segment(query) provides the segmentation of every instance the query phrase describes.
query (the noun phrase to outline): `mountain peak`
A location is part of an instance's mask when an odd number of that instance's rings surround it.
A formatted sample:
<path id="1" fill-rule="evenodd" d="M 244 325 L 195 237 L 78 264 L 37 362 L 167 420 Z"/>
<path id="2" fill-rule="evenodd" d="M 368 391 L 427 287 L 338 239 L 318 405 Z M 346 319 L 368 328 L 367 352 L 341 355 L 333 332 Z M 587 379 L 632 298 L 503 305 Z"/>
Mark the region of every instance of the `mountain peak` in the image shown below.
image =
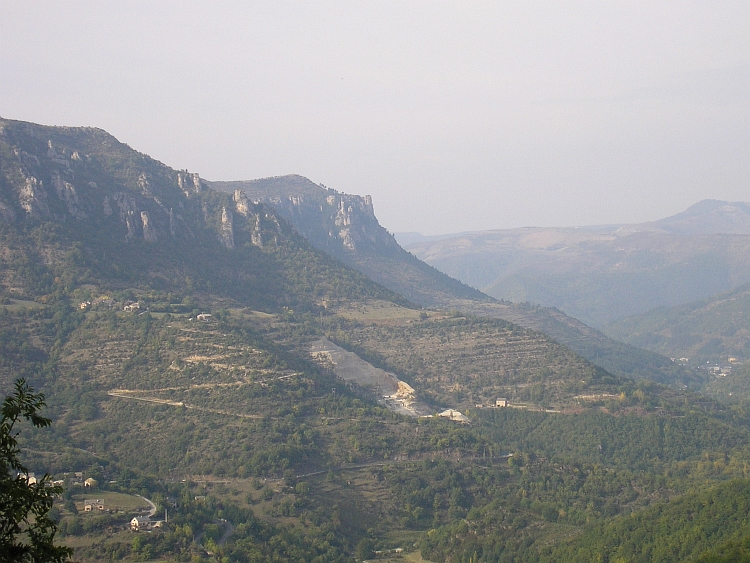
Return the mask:
<path id="1" fill-rule="evenodd" d="M 728 202 L 719 200 L 707 199 L 693 205 L 683 212 L 660 220 L 644 224 L 673 234 L 694 235 L 721 234 L 750 234 L 750 204 L 743 202 Z"/>

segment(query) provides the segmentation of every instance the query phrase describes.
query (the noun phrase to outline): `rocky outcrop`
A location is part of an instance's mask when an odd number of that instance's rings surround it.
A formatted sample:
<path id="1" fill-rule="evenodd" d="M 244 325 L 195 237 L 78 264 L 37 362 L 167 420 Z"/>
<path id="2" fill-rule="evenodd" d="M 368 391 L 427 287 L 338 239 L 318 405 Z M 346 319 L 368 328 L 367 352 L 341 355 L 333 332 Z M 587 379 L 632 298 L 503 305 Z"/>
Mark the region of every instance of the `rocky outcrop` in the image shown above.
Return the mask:
<path id="1" fill-rule="evenodd" d="M 136 235 L 138 230 L 135 215 L 137 209 L 135 199 L 132 195 L 123 192 L 119 192 L 114 195 L 114 200 L 118 206 L 120 219 L 126 226 L 127 232 L 125 237 L 126 241 L 132 240 Z"/>
<path id="2" fill-rule="evenodd" d="M 261 219 L 259 215 L 254 216 L 254 221 L 251 225 L 251 243 L 256 246 L 262 248 L 264 245 L 263 235 L 261 225 Z"/>
<path id="3" fill-rule="evenodd" d="M 219 239 L 223 246 L 228 249 L 234 249 L 234 241 L 233 218 L 231 211 L 224 207 L 222 209 L 221 224 L 219 236 Z"/>
<path id="4" fill-rule="evenodd" d="M 69 213 L 77 219 L 82 220 L 87 218 L 87 214 L 81 209 L 77 192 L 74 186 L 70 183 L 62 179 L 60 175 L 56 170 L 52 174 L 52 182 L 58 197 L 66 206 Z"/>
<path id="5" fill-rule="evenodd" d="M 49 127 L 0 118 L 0 222 L 6 224 L 24 222 L 28 220 L 67 223 L 66 228 L 74 232 L 78 222 L 86 226 L 86 233 L 127 242 L 142 240 L 151 244 L 166 244 L 169 239 L 192 239 L 201 244 L 219 244 L 230 250 L 241 244 L 265 247 L 289 233 L 274 213 L 251 199 L 241 190 L 229 195 L 208 190 L 209 185 L 196 173 L 174 170 L 134 150 L 103 131 L 89 128 Z"/>
<path id="6" fill-rule="evenodd" d="M 246 195 L 245 192 L 240 189 L 236 189 L 233 195 L 233 199 L 235 203 L 236 212 L 245 217 L 250 217 L 251 211 L 250 204 Z"/>
<path id="7" fill-rule="evenodd" d="M 374 214 L 371 196 L 346 195 L 322 189 L 322 197 L 311 197 L 307 195 L 289 195 L 285 197 L 272 197 L 267 200 L 278 210 L 281 216 L 291 222 L 299 232 L 315 246 L 337 255 L 375 249 L 381 251 L 390 249 L 395 250 L 398 246 L 395 240 L 378 222 Z"/>
<path id="8" fill-rule="evenodd" d="M 247 200 L 269 205 L 313 246 L 329 254 L 361 272 L 370 278 L 420 304 L 453 307 L 457 298 L 482 301 L 489 299 L 477 290 L 470 288 L 432 268 L 401 248 L 391 234 L 381 226 L 375 216 L 371 197 L 344 194 L 317 184 L 301 176 L 292 175 L 242 182 L 209 182 L 210 187 L 233 194 L 240 190 Z M 259 246 L 266 242 L 253 236 L 253 242 Z M 237 194 L 234 201 L 242 200 L 242 194 Z"/>
<path id="9" fill-rule="evenodd" d="M 53 145 L 52 140 L 49 140 L 48 143 L 47 157 L 54 163 L 65 167 L 70 169 L 70 164 L 64 154 L 58 154 L 56 150 Z"/>
<path id="10" fill-rule="evenodd" d="M 145 174 L 146 173 L 141 173 L 137 180 L 137 184 L 140 189 L 141 193 L 146 196 L 151 196 L 153 195 L 150 184 Z"/>
<path id="11" fill-rule="evenodd" d="M 182 190 L 186 197 L 196 194 L 200 194 L 202 190 L 202 185 L 200 177 L 198 173 L 178 172 L 177 177 L 178 186 Z"/>
<path id="12" fill-rule="evenodd" d="M 41 219 L 50 217 L 50 212 L 45 191 L 42 182 L 35 177 L 26 177 L 18 197 L 20 206 L 25 210 L 28 216 Z"/>
<path id="13" fill-rule="evenodd" d="M 157 231 L 154 225 L 152 224 L 147 211 L 141 211 L 140 214 L 142 226 L 142 231 L 144 240 L 148 242 L 154 243 L 158 241 Z"/>

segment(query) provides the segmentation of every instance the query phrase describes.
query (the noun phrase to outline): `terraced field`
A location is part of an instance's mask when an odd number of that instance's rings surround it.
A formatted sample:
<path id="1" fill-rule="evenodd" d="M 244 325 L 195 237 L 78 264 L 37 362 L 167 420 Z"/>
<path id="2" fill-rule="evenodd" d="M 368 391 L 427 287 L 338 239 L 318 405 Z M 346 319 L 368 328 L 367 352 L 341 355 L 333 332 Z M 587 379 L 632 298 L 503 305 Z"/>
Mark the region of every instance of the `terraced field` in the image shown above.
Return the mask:
<path id="1" fill-rule="evenodd" d="M 541 334 L 499 321 L 461 317 L 436 316 L 426 319 L 397 324 L 371 324 L 348 323 L 332 334 L 343 343 L 384 368 L 390 369 L 416 389 L 418 393 L 438 404 L 454 404 L 461 408 L 493 404 L 498 396 L 518 402 L 529 401 L 554 406 L 563 406 L 575 403 L 575 395 L 613 393 L 617 380 Z"/>

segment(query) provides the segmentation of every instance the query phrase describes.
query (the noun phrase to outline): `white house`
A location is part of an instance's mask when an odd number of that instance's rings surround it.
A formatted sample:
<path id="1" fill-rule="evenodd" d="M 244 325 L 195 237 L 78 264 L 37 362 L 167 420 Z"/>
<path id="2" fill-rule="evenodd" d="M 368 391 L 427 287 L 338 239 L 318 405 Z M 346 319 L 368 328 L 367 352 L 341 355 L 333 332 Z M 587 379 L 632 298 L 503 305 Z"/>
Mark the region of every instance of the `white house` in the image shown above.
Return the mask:
<path id="1" fill-rule="evenodd" d="M 131 530 L 136 531 L 140 530 L 147 529 L 151 526 L 151 522 L 149 517 L 145 516 L 135 516 L 130 522 Z"/>

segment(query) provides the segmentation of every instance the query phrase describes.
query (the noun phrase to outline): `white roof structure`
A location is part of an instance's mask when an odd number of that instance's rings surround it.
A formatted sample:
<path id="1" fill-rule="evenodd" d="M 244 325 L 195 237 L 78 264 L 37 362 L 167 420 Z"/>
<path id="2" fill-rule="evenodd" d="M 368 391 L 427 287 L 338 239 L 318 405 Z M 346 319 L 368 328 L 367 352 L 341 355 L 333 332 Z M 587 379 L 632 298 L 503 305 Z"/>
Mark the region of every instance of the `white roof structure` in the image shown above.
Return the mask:
<path id="1" fill-rule="evenodd" d="M 453 409 L 448 409 L 438 414 L 438 416 L 450 419 L 450 420 L 463 423 L 470 423 L 470 419 L 458 411 Z"/>

